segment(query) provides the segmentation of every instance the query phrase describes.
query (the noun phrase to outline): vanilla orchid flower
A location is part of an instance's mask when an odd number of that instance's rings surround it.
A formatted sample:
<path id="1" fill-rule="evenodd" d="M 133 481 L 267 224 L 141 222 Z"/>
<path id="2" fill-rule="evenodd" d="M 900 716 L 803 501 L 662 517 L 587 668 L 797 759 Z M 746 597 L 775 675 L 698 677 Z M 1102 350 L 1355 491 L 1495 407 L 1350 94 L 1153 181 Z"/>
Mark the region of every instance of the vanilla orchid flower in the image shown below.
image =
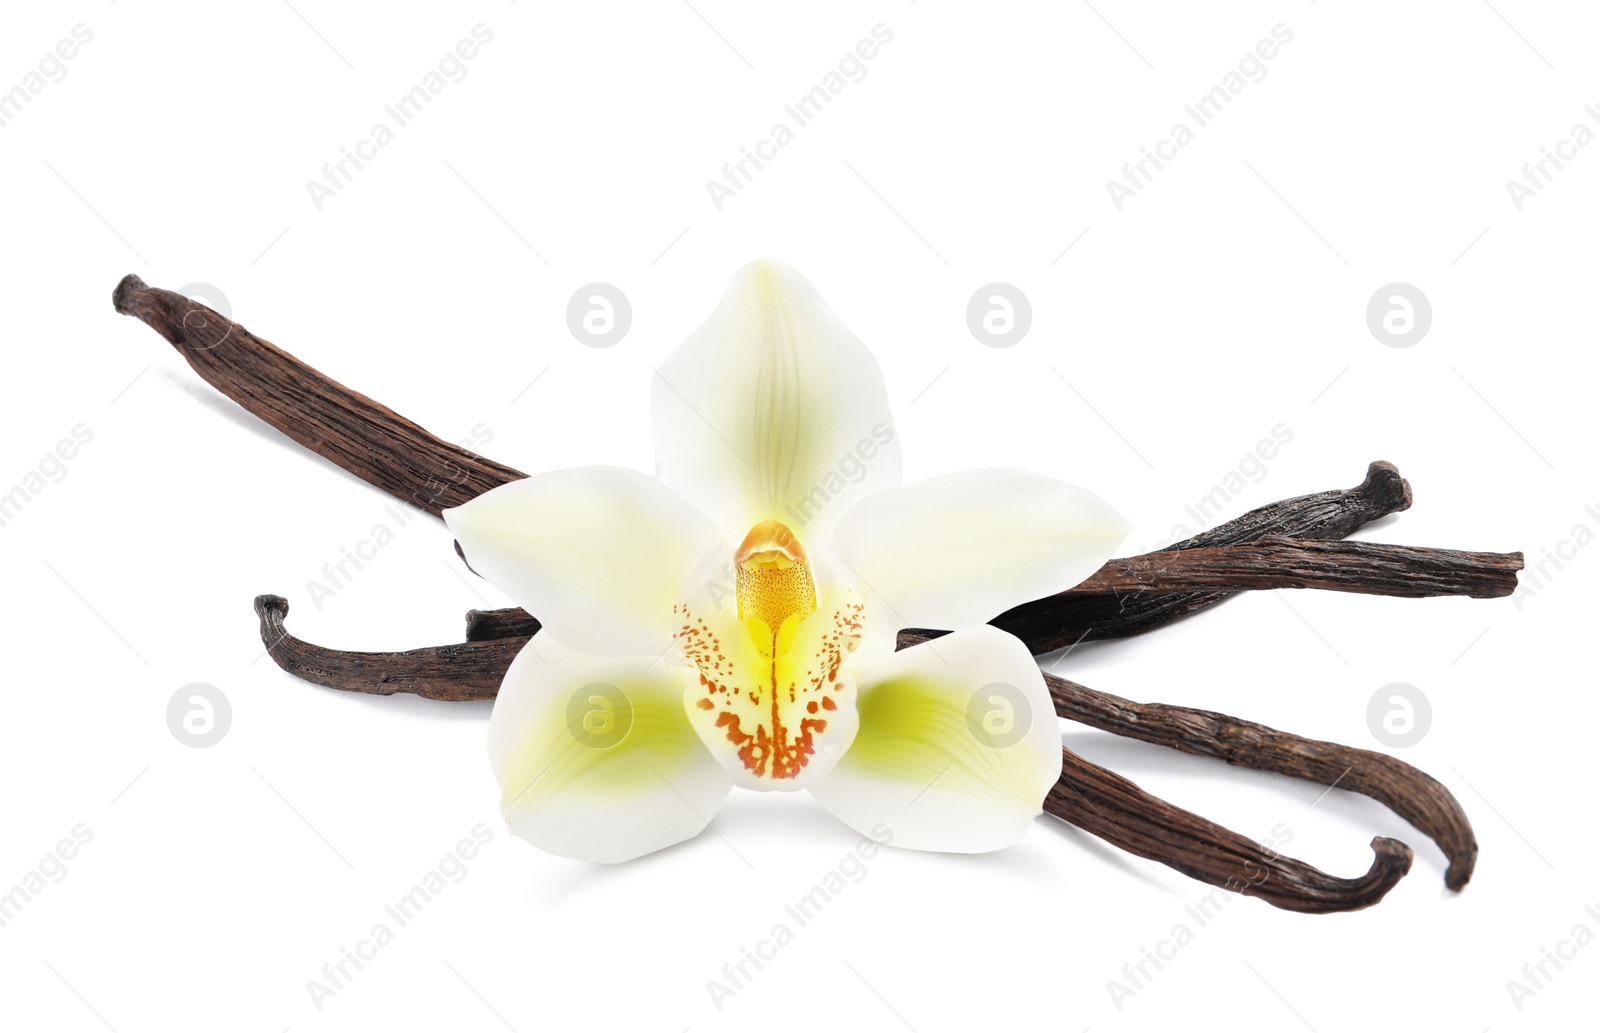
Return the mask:
<path id="1" fill-rule="evenodd" d="M 1127 523 L 1102 499 L 1070 484 L 1013 469 L 991 467 L 901 484 L 900 452 L 878 363 L 801 276 L 780 263 L 762 260 L 739 271 L 716 310 L 662 365 L 653 383 L 652 410 L 658 477 L 603 465 L 556 471 L 505 484 L 443 514 L 470 565 L 540 619 L 543 629 L 510 665 L 489 722 L 489 752 L 510 830 L 553 854 L 616 863 L 680 842 L 701 832 L 734 785 L 757 790 L 807 790 L 854 830 L 904 847 L 969 852 L 994 850 L 1020 839 L 1061 770 L 1059 729 L 1041 671 L 1022 641 L 985 623 L 1013 606 L 1070 588 L 1098 569 L 1127 534 Z M 952 629 L 953 633 L 896 653 L 894 634 L 903 627 Z"/>

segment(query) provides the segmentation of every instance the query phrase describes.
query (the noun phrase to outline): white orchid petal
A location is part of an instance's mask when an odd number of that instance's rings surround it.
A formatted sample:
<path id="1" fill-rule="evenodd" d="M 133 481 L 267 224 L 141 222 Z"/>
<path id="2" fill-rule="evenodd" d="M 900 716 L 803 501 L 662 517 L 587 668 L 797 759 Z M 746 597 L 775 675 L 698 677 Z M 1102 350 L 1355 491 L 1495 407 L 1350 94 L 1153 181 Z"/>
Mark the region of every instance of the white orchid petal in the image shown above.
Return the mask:
<path id="1" fill-rule="evenodd" d="M 760 260 L 738 271 L 714 313 L 661 366 L 651 388 L 658 476 L 711 516 L 735 542 L 761 519 L 781 520 L 803 537 L 818 539 L 856 499 L 900 481 L 900 456 L 883 379 L 875 359 L 800 275 L 782 263 Z"/>
<path id="2" fill-rule="evenodd" d="M 662 653 L 671 641 L 672 607 L 693 567 L 722 539 L 709 519 L 654 478 L 621 468 L 593 466 L 550 472 L 503 485 L 443 514 L 470 565 L 534 615 L 566 645 L 592 654 Z"/>
<path id="3" fill-rule="evenodd" d="M 1002 848 L 1021 838 L 1062 768 L 1059 726 L 1043 677 L 1024 643 L 1000 630 L 987 626 L 963 630 L 902 651 L 857 673 L 859 727 L 853 744 L 828 775 L 809 789 L 831 812 L 864 835 L 886 826 L 896 846 L 952 852 L 982 852 Z"/>
<path id="4" fill-rule="evenodd" d="M 1006 468 L 986 468 L 945 475 L 892 488 L 864 499 L 843 516 L 832 538 L 832 552 L 847 564 L 896 626 L 952 629 L 982 624 L 1018 604 L 1070 589 L 1096 571 L 1126 537 L 1130 526 L 1108 503 L 1082 488 L 1038 474 Z"/>
<path id="5" fill-rule="evenodd" d="M 502 791 L 501 810 L 512 832 L 554 855 L 614 864 L 694 837 L 705 827 L 732 787 L 730 774 L 711 756 L 691 725 L 683 705 L 685 687 L 694 677 L 692 670 L 650 657 L 594 657 L 568 650 L 542 631 L 521 651 L 508 670 L 496 700 L 489 728 L 489 755 Z"/>

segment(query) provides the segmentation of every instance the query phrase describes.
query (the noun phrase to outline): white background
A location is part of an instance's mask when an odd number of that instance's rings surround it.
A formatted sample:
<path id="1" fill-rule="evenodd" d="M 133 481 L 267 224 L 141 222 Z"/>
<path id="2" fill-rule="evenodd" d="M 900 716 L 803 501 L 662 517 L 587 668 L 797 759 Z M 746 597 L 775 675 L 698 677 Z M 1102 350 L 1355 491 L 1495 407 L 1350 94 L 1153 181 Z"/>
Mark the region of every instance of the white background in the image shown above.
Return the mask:
<path id="1" fill-rule="evenodd" d="M 1518 211 L 1505 188 L 1600 102 L 1593 12 L 1573 3 L 1240 3 L 1223 15 L 1175 4 L 730 3 L 545 4 L 123 3 L 8 7 L 0 37 L 0 90 L 16 86 L 80 22 L 94 38 L 0 133 L 4 370 L 0 494 L 21 483 L 78 423 L 94 438 L 0 533 L 6 668 L 0 717 L 0 890 L 20 882 L 80 822 L 93 838 L 0 933 L 0 1006 L 13 1029 L 909 1029 L 1128 1030 L 1232 1022 L 1245 1029 L 1571 1029 L 1594 1022 L 1600 945 L 1587 945 L 1518 1010 L 1506 986 L 1581 923 L 1600 935 L 1593 813 L 1596 688 L 1591 642 L 1600 552 L 1580 550 L 1521 600 L 1401 600 L 1302 592 L 1253 595 L 1151 636 L 1073 651 L 1059 672 L 1131 698 L 1210 708 L 1370 749 L 1367 702 L 1386 683 L 1415 684 L 1432 703 L 1432 728 L 1401 756 L 1444 780 L 1473 817 L 1483 855 L 1466 892 L 1446 894 L 1438 849 L 1372 800 L 1064 727 L 1069 746 L 1255 839 L 1290 829 L 1288 853 L 1344 876 L 1366 871 L 1372 835 L 1396 836 L 1417 850 L 1414 871 L 1371 911 L 1309 918 L 1238 897 L 1202 929 L 1183 910 L 1208 888 L 1043 817 L 1020 846 L 981 858 L 886 851 L 719 1011 L 706 990 L 849 852 L 856 838 L 805 795 L 735 793 L 708 835 L 631 865 L 602 868 L 549 857 L 503 832 L 483 743 L 489 705 L 356 696 L 299 683 L 262 658 L 250 599 L 281 592 L 298 635 L 340 648 L 397 649 L 459 639 L 463 611 L 503 600 L 459 568 L 442 525 L 419 517 L 320 610 L 306 585 L 388 517 L 385 498 L 216 397 L 157 335 L 110 309 L 111 288 L 130 271 L 161 287 L 214 284 L 253 331 L 453 440 L 488 430 L 486 453 L 529 472 L 600 461 L 649 470 L 648 373 L 711 309 L 737 266 L 767 254 L 797 266 L 881 358 L 911 477 L 1000 462 L 1072 479 L 1111 499 L 1135 525 L 1125 551 L 1153 548 L 1280 422 L 1294 436 L 1225 515 L 1290 495 L 1357 484 L 1371 459 L 1393 460 L 1416 488 L 1416 507 L 1360 538 L 1542 555 L 1600 516 L 1593 457 L 1593 285 L 1600 147 L 1588 146 Z M 1105 187 L 1282 22 L 1294 40 L 1119 213 Z M 479 22 L 494 34 L 466 70 L 319 212 L 306 190 Z M 894 40 L 720 212 L 705 189 L 880 22 Z M 306 989 L 480 822 L 495 838 L 442 894 L 319 1010 Z M 584 348 L 567 332 L 567 298 L 593 280 L 627 292 L 635 322 L 617 347 Z M 1035 321 L 1017 347 L 983 348 L 966 329 L 968 297 L 995 280 L 1027 292 Z M 167 700 L 189 682 L 213 683 L 232 701 L 233 725 L 219 745 L 194 750 L 167 730 Z M 1366 328 L 1367 299 L 1396 280 L 1426 292 L 1434 324 L 1417 346 L 1386 348 Z M 1119 1010 L 1106 986 L 1183 921 L 1195 938 Z"/>

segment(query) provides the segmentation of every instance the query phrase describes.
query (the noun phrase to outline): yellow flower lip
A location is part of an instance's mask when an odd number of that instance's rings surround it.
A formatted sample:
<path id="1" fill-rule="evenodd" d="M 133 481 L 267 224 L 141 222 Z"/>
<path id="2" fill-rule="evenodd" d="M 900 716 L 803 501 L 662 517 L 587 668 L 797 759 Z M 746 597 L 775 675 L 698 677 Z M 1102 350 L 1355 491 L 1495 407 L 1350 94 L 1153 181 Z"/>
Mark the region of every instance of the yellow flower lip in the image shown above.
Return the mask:
<path id="1" fill-rule="evenodd" d="M 789 527 L 773 519 L 758 522 L 734 552 L 737 611 L 725 596 L 708 606 L 684 597 L 674 608 L 681 652 L 698 669 L 699 678 L 686 689 L 685 709 L 707 746 L 743 787 L 763 790 L 800 788 L 825 775 L 856 735 L 855 681 L 845 662 L 860 640 L 864 609 L 853 586 L 829 583 L 819 595 L 808 553 Z"/>
<path id="2" fill-rule="evenodd" d="M 802 620 L 817 610 L 817 596 L 808 557 L 803 546 L 790 529 L 781 522 L 768 519 L 755 524 L 735 553 L 738 617 L 749 625 L 758 620 L 774 638 L 790 619 Z M 772 643 L 760 643 L 770 649 Z"/>

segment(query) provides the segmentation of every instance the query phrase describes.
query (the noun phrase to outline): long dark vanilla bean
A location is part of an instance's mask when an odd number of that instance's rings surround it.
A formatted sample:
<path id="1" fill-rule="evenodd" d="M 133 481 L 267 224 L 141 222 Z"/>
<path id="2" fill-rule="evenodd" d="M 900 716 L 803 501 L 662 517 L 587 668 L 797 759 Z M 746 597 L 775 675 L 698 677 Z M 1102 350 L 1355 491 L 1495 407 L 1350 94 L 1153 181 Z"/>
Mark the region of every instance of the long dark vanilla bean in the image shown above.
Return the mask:
<path id="1" fill-rule="evenodd" d="M 1212 588 L 1225 591 L 1288 589 L 1316 589 L 1411 598 L 1453 595 L 1487 598 L 1510 596 L 1517 587 L 1517 572 L 1523 568 L 1523 554 L 1475 552 L 1363 542 L 1300 540 L 1276 535 L 1234 545 L 1163 551 L 1109 561 L 1095 574 L 1066 594 L 1168 592 Z"/>
<path id="2" fill-rule="evenodd" d="M 290 634 L 283 623 L 290 607 L 283 597 L 265 594 L 254 599 L 263 643 L 271 657 L 282 669 L 304 680 L 336 689 L 382 695 L 411 693 L 430 699 L 451 702 L 494 699 L 506 671 L 527 639 L 503 639 L 420 648 L 398 652 L 364 652 L 337 650 L 308 643 Z"/>
<path id="3" fill-rule="evenodd" d="M 1458 800 L 1445 786 L 1421 770 L 1385 754 L 1306 738 L 1217 712 L 1160 704 L 1141 704 L 1046 673 L 1046 678 L 1058 715 L 1101 730 L 1255 770 L 1268 771 L 1361 794 L 1381 802 L 1435 842 L 1448 859 L 1445 882 L 1449 889 L 1460 891 L 1471 878 L 1479 849 L 1470 823 Z"/>
<path id="4" fill-rule="evenodd" d="M 1240 588 L 1326 587 L 1383 594 L 1507 594 L 1505 571 L 1472 570 L 1468 561 L 1441 559 L 1447 569 L 1437 570 L 1438 555 L 1347 556 L 1333 551 L 1313 559 L 1278 550 L 1269 554 L 1273 561 L 1293 560 L 1298 567 L 1279 571 L 1251 569 L 1244 555 L 1205 556 L 1202 551 L 1272 536 L 1321 539 L 1340 539 L 1368 521 L 1410 505 L 1410 488 L 1390 464 L 1373 463 L 1364 482 L 1353 490 L 1318 493 L 1269 505 L 1157 553 L 1128 559 L 1120 570 L 1104 569 L 1088 587 L 1025 604 L 997 617 L 993 623 L 1023 639 L 1037 653 L 1089 639 L 1115 637 L 1146 631 L 1216 602 Z M 525 474 L 441 440 L 383 405 L 336 382 L 206 306 L 177 293 L 148 286 L 131 274 L 119 284 L 112 299 L 118 312 L 139 318 L 162 334 L 204 379 L 243 407 L 298 442 L 381 489 L 435 514 Z M 531 618 L 511 616 L 493 620 L 504 628 L 529 628 Z M 1179 578 L 1179 561 L 1167 555 L 1181 550 L 1193 578 Z"/>
<path id="5" fill-rule="evenodd" d="M 1044 653 L 1083 641 L 1128 637 L 1150 631 L 1230 598 L 1233 592 L 1207 590 L 1186 592 L 1149 592 L 1065 593 L 1019 605 L 990 622 L 1026 641 L 1035 653 Z M 1271 536 L 1318 540 L 1337 540 L 1382 517 L 1408 509 L 1412 503 L 1412 489 L 1392 463 L 1372 461 L 1362 482 L 1353 488 L 1320 492 L 1271 503 L 1161 550 L 1157 553 L 1237 544 Z"/>
<path id="6" fill-rule="evenodd" d="M 307 448 L 379 488 L 435 515 L 525 474 L 437 438 L 418 425 L 372 399 L 346 387 L 204 305 L 175 292 L 149 286 L 131 274 L 119 283 L 112 299 L 117 312 L 138 318 L 166 338 L 203 379 L 242 407 Z"/>
<path id="7" fill-rule="evenodd" d="M 1194 879 L 1238 893 L 1259 898 L 1281 909 L 1307 913 L 1326 913 L 1356 910 L 1376 904 L 1409 871 L 1413 854 L 1404 843 L 1379 836 L 1372 841 L 1374 860 L 1367 874 L 1355 879 L 1336 878 L 1300 861 L 1276 853 L 1235 832 L 1149 794 L 1134 783 L 1063 748 L 1063 772 L 1045 799 L 1045 811 L 1122 849 L 1173 868 Z"/>
<path id="8" fill-rule="evenodd" d="M 1459 891 L 1471 878 L 1479 850 L 1472 827 L 1457 798 L 1442 784 L 1416 767 L 1384 754 L 1300 736 L 1218 712 L 1161 704 L 1142 704 L 1044 672 L 1057 715 L 1111 733 L 1226 762 L 1231 765 L 1275 773 L 1367 796 L 1385 805 L 1435 842 L 1447 859 L 1446 887 Z M 930 639 L 925 633 L 909 631 L 899 634 L 897 648 L 904 649 Z"/>
<path id="9" fill-rule="evenodd" d="M 1087 640 L 1127 637 L 1152 630 L 1229 598 L 1236 592 L 1209 588 L 1186 591 L 1154 591 L 1138 588 L 1092 592 L 1080 588 L 1018 606 L 990 622 L 1020 637 L 1037 655 Z M 1325 491 L 1271 503 L 1165 549 L 1131 558 L 1159 563 L 1159 557 L 1183 550 L 1213 548 L 1278 536 L 1307 540 L 1338 540 L 1376 519 L 1410 508 L 1413 491 L 1392 463 L 1377 461 L 1370 463 L 1364 480 L 1354 488 Z M 519 608 L 475 612 L 481 616 L 469 617 L 468 638 L 531 634 L 532 618 Z M 1096 577 L 1120 563 L 1131 562 L 1113 559 Z"/>
<path id="10" fill-rule="evenodd" d="M 1515 592 L 1523 554 L 1471 552 L 1376 543 L 1308 540 L 1274 536 L 1227 546 L 1169 550 L 1110 560 L 1095 574 L 1072 590 L 1050 598 L 1057 602 L 1081 595 L 1097 601 L 1112 592 L 1131 599 L 1147 594 L 1224 595 L 1247 590 L 1316 589 L 1411 598 L 1458 595 L 1479 598 L 1505 597 Z M 532 634 L 539 624 L 521 608 L 469 612 L 467 640 Z M 1055 637 L 1041 643 L 1029 642 L 1035 653 L 1048 651 Z M 1070 633 L 1070 627 L 1052 629 L 1053 637 Z M 919 636 L 934 637 L 933 631 L 914 629 Z M 1001 627 L 1004 615 L 992 622 Z"/>

